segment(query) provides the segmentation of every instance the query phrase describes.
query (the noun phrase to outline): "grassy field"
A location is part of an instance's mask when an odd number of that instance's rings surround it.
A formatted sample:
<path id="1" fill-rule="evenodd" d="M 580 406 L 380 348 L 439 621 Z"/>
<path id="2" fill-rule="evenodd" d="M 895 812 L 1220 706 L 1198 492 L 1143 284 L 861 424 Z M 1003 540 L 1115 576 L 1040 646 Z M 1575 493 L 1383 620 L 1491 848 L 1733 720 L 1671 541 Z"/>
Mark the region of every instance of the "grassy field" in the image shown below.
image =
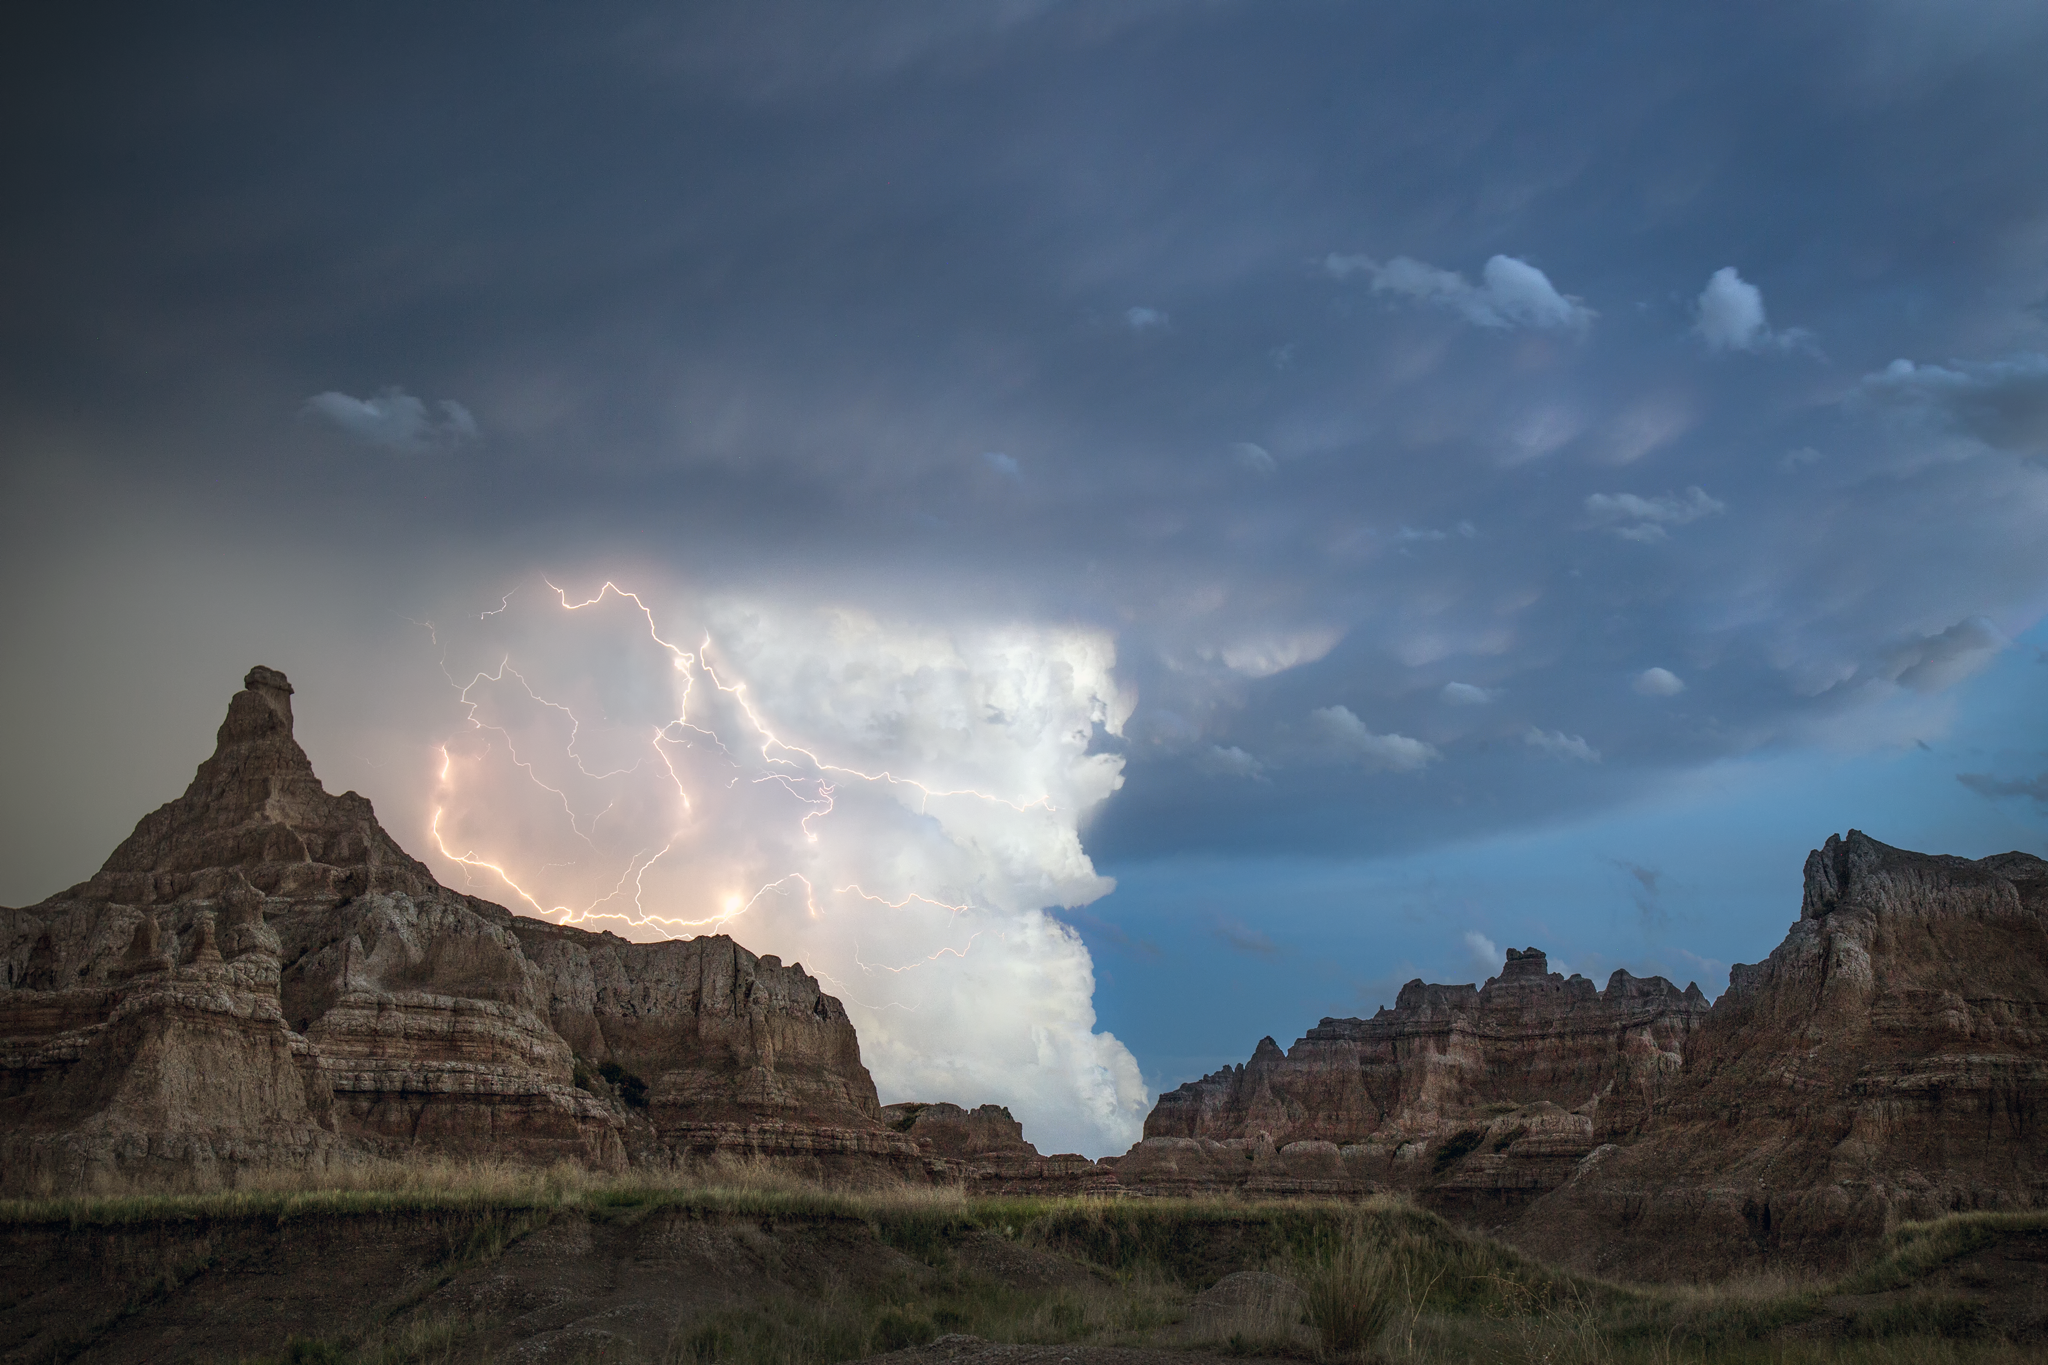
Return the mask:
<path id="1" fill-rule="evenodd" d="M 1538 1262 L 1402 1202 L 978 1199 L 948 1188 L 823 1189 L 759 1167 L 729 1166 L 668 1179 L 602 1176 L 569 1168 L 539 1171 L 442 1163 L 356 1168 L 338 1178 L 256 1177 L 233 1189 L 150 1192 L 128 1189 L 0 1202 L 0 1226 L 105 1233 L 240 1220 L 312 1224 L 382 1215 L 451 1215 L 470 1219 L 436 1283 L 488 1264 L 532 1231 L 562 1217 L 615 1223 L 662 1215 L 766 1221 L 790 1236 L 852 1230 L 895 1251 L 917 1274 L 835 1276 L 802 1290 L 766 1283 L 747 1300 L 680 1316 L 649 1358 L 695 1365 L 828 1365 L 964 1333 L 999 1342 L 1151 1347 L 1239 1356 L 1390 1361 L 1408 1365 L 1485 1361 L 1586 1365 L 1850 1362 L 1990 1365 L 2048 1358 L 2048 1351 L 2006 1339 L 1993 1303 L 1955 1283 L 1949 1268 L 2015 1240 L 2048 1246 L 2048 1214 L 1970 1214 L 1899 1228 L 1875 1259 L 1833 1283 L 1767 1279 L 1715 1285 L 1642 1287 L 1603 1282 Z M 491 1321 L 425 1314 L 417 1294 L 389 1305 L 379 1326 L 347 1336 L 293 1339 L 266 1360 L 344 1362 L 483 1360 Z M 1061 1274 L 1019 1279 L 989 1272 L 984 1253 L 993 1238 Z"/>

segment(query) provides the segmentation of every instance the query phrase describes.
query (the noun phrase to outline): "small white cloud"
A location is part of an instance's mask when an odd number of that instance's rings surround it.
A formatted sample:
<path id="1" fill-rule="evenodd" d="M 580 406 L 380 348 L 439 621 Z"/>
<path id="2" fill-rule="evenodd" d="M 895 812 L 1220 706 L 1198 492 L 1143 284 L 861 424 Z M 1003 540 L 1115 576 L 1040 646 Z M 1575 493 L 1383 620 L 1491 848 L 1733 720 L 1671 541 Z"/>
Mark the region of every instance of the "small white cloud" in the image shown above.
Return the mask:
<path id="1" fill-rule="evenodd" d="M 1019 462 L 1013 457 L 1005 453 L 991 451 L 982 453 L 982 459 L 990 469 L 1003 476 L 1014 479 L 1021 479 L 1021 468 Z"/>
<path id="2" fill-rule="evenodd" d="M 1258 780 L 1262 780 L 1266 764 L 1240 748 L 1211 745 L 1195 759 L 1195 766 L 1201 771 L 1215 775 Z"/>
<path id="3" fill-rule="evenodd" d="M 1274 456 L 1262 446 L 1249 442 L 1240 442 L 1233 445 L 1232 450 L 1238 463 L 1258 474 L 1271 475 L 1277 471 L 1277 462 Z"/>
<path id="4" fill-rule="evenodd" d="M 1776 333 L 1768 325 L 1760 289 L 1742 279 L 1733 266 L 1716 270 L 1696 302 L 1696 330 L 1714 351 L 1732 350 L 1755 351 L 1796 349 L 1810 344 L 1812 334 L 1799 327 Z"/>
<path id="5" fill-rule="evenodd" d="M 1802 468 L 1818 463 L 1823 457 L 1819 451 L 1809 445 L 1788 451 L 1779 461 L 1780 472 L 1790 473 Z"/>
<path id="6" fill-rule="evenodd" d="M 1643 696 L 1667 697 L 1677 695 L 1685 690 L 1686 684 L 1677 675 L 1661 667 L 1651 667 L 1636 675 L 1631 684 L 1634 691 Z"/>
<path id="7" fill-rule="evenodd" d="M 1560 294 L 1542 270 L 1518 258 L 1495 254 L 1483 267 L 1481 285 L 1473 286 L 1462 275 L 1403 256 L 1382 264 L 1367 256 L 1330 254 L 1324 262 L 1327 273 L 1341 280 L 1360 273 L 1371 275 L 1373 292 L 1396 294 L 1450 308 L 1474 324 L 1490 328 L 1523 328 L 1543 330 L 1582 330 L 1597 315 L 1574 297 Z"/>
<path id="8" fill-rule="evenodd" d="M 1503 693 L 1498 689 L 1489 689 L 1462 682 L 1453 681 L 1445 684 L 1440 693 L 1442 700 L 1451 705 L 1468 706 L 1486 705 L 1498 700 Z"/>
<path id="9" fill-rule="evenodd" d="M 1884 676 L 1919 693 L 1940 692 L 1983 669 L 2011 642 L 1985 618 L 1974 615 L 1935 635 L 1924 638 L 1895 650 L 1887 661 Z"/>
<path id="10" fill-rule="evenodd" d="M 477 439 L 481 431 L 472 413 L 461 403 L 444 399 L 435 404 L 440 416 L 433 416 L 425 402 L 394 386 L 371 398 L 361 400 L 335 390 L 308 397 L 302 409 L 306 414 L 322 418 L 363 442 L 390 450 L 411 452 L 450 447 Z"/>
<path id="11" fill-rule="evenodd" d="M 1124 314 L 1124 322 L 1132 331 L 1141 333 L 1153 330 L 1167 330 L 1171 324 L 1167 312 L 1146 306 L 1131 306 Z"/>
<path id="12" fill-rule="evenodd" d="M 1560 731 L 1547 731 L 1531 726 L 1522 737 L 1526 744 L 1552 757 L 1583 762 L 1600 762 L 1600 754 L 1581 737 L 1568 735 Z"/>
<path id="13" fill-rule="evenodd" d="M 1658 543 L 1668 538 L 1667 525 L 1681 525 L 1724 512 L 1727 504 L 1708 495 L 1699 486 L 1691 486 L 1684 493 L 1648 498 L 1629 493 L 1589 495 L 1583 505 L 1592 526 L 1608 528 L 1621 538 L 1646 544 Z"/>
<path id="14" fill-rule="evenodd" d="M 1398 734 L 1376 734 L 1343 705 L 1315 709 L 1310 719 L 1334 750 L 1344 757 L 1362 760 L 1368 769 L 1399 771 L 1417 771 L 1441 757 L 1440 751 L 1428 743 Z"/>
<path id="15" fill-rule="evenodd" d="M 1491 975 L 1499 971 L 1505 959 L 1504 955 L 1492 939 L 1476 931 L 1466 931 L 1461 937 L 1479 971 L 1487 975 Z"/>

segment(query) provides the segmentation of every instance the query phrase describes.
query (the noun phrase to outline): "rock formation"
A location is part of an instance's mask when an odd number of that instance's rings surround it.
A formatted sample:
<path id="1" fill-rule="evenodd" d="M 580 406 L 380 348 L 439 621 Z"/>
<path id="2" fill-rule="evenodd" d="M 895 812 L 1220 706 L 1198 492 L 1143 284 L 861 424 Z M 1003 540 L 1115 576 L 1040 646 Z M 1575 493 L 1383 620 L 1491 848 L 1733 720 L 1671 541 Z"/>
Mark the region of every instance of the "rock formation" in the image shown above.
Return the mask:
<path id="1" fill-rule="evenodd" d="M 1957 1210 L 2040 1208 L 2048 1196 L 2048 862 L 2019 852 L 1972 860 L 1893 849 L 1853 830 L 1809 856 L 1800 920 L 1763 964 L 1731 968 L 1729 988 L 1694 1035 L 1681 1076 L 1656 1097 L 1640 1125 L 1592 1151 L 1563 1186 L 1522 1212 L 1509 1231 L 1531 1248 L 1628 1274 L 1710 1274 L 1757 1263 L 1838 1264 L 1895 1223 Z"/>
<path id="2" fill-rule="evenodd" d="M 1502 974 L 1481 987 L 1410 984 L 1371 1020 L 1325 1020 L 1285 1053 L 1265 1038 L 1250 1060 L 1160 1096 L 1141 1143 L 1115 1166 L 1124 1187 L 1157 1193 L 1236 1188 L 1265 1193 L 1336 1193 L 1398 1188 L 1553 1258 L 1628 1277 L 1715 1275 L 1770 1264 L 1837 1268 L 1898 1222 L 1956 1210 L 2041 1208 L 2048 1192 L 2048 862 L 2017 852 L 1976 860 L 1903 852 L 1852 831 L 1809 856 L 1800 919 L 1764 964 L 1731 968 L 1729 990 L 1710 1008 L 1697 989 L 1615 972 L 1605 990 L 1548 972 L 1541 952 L 1509 950 Z"/>
<path id="3" fill-rule="evenodd" d="M 232 700 L 214 752 L 183 795 L 143 819 L 92 879 L 29 909 L 0 909 L 0 1182 L 11 1193 L 110 1167 L 177 1171 L 244 1162 L 299 1164 L 425 1150 L 609 1166 L 722 1151 L 769 1152 L 824 1170 L 874 1163 L 923 1172 L 931 1167 L 915 1141 L 886 1127 L 847 1015 L 801 968 L 755 956 L 723 936 L 645 945 L 525 918 L 442 886 L 382 830 L 367 799 L 326 793 L 292 734 L 291 686 L 280 672 L 258 666 Z"/>
<path id="4" fill-rule="evenodd" d="M 955 1169 L 977 1192 L 990 1194 L 1097 1193 L 1115 1190 L 1117 1183 L 1110 1164 L 1099 1164 L 1079 1154 L 1041 1155 L 1034 1145 L 1024 1140 L 1022 1126 L 1005 1107 L 987 1103 L 970 1111 L 953 1104 L 907 1102 L 885 1106 L 882 1112 L 889 1127 L 907 1135 Z"/>
<path id="5" fill-rule="evenodd" d="M 1262 1040 L 1250 1060 L 1164 1094 L 1145 1124 L 1145 1140 L 1118 1164 L 1124 1185 L 1182 1190 L 1240 1187 L 1272 1193 L 1340 1193 L 1386 1187 L 1427 1188 L 1435 1203 L 1509 1207 L 1562 1182 L 1602 1135 L 1625 1129 L 1681 1068 L 1688 1039 L 1710 1007 L 1695 984 L 1682 991 L 1661 977 L 1642 979 L 1617 970 L 1602 993 L 1587 978 L 1549 973 L 1545 953 L 1508 949 L 1502 973 L 1481 986 L 1410 983 L 1370 1020 L 1326 1018 L 1284 1053 L 1270 1037 Z"/>

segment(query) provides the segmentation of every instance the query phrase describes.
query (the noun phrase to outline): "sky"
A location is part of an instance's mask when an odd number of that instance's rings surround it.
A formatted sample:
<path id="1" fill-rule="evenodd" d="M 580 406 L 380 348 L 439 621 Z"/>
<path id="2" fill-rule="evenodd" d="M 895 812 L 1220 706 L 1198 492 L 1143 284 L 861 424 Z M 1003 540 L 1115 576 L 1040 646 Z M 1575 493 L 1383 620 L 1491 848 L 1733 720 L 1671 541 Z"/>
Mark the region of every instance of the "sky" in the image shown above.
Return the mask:
<path id="1" fill-rule="evenodd" d="M 14 22 L 0 59 L 7 194 L 0 215 L 0 689 L 11 753 L 0 801 L 0 903 L 28 904 L 87 877 L 141 815 L 181 791 L 250 664 L 292 676 L 301 737 L 330 790 L 357 789 L 442 880 L 518 909 L 644 938 L 715 931 L 802 963 L 848 1004 L 883 1098 L 1007 1103 L 1042 1150 L 1122 1151 L 1158 1093 L 1336 1015 L 1371 1014 L 1411 978 L 1483 982 L 1508 946 L 1544 948 L 1559 971 L 1660 973 L 1716 994 L 1796 919 L 1804 852 L 1849 827 L 1924 852 L 2048 851 L 2048 9 L 2018 1 L 1729 4 L 763 1 L 749 5 L 49 8 Z"/>

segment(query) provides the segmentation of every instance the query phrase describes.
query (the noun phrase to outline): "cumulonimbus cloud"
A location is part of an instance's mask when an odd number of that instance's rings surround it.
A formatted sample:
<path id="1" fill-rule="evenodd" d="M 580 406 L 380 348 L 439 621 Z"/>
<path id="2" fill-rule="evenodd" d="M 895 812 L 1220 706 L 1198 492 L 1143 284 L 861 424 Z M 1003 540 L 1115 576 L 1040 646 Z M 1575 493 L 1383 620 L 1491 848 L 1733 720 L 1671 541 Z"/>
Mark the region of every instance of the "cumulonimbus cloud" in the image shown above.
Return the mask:
<path id="1" fill-rule="evenodd" d="M 447 448 L 479 439 L 480 429 L 474 417 L 463 404 L 445 398 L 437 403 L 438 417 L 431 412 L 425 402 L 394 386 L 373 397 L 362 400 L 337 391 L 325 391 L 307 399 L 302 409 L 307 415 L 319 417 L 364 443 L 395 451 L 414 452 Z"/>
<path id="2" fill-rule="evenodd" d="M 1370 277 L 1373 292 L 1399 295 L 1449 308 L 1477 326 L 1499 329 L 1584 330 L 1597 315 L 1577 298 L 1560 293 L 1542 270 L 1518 258 L 1496 254 L 1485 263 L 1480 285 L 1473 285 L 1460 274 L 1403 256 L 1382 263 L 1368 256 L 1331 253 L 1324 261 L 1325 270 L 1340 281 L 1360 273 Z"/>
<path id="3" fill-rule="evenodd" d="M 429 848 L 445 878 L 522 909 L 643 939 L 726 931 L 753 950 L 800 962 L 848 1006 L 883 1098 L 1007 1104 L 1045 1150 L 1119 1151 L 1138 1136 L 1149 1095 L 1129 1050 L 1095 1025 L 1093 961 L 1078 935 L 1047 910 L 1086 905 L 1112 889 L 1081 847 L 1079 824 L 1121 785 L 1121 757 L 1097 751 L 1097 737 L 1118 734 L 1130 708 L 1107 636 L 1065 627 L 919 626 L 771 603 L 700 602 L 655 613 L 613 591 L 558 594 L 538 584 L 483 620 L 435 628 L 451 680 L 452 725 L 436 770 Z"/>

